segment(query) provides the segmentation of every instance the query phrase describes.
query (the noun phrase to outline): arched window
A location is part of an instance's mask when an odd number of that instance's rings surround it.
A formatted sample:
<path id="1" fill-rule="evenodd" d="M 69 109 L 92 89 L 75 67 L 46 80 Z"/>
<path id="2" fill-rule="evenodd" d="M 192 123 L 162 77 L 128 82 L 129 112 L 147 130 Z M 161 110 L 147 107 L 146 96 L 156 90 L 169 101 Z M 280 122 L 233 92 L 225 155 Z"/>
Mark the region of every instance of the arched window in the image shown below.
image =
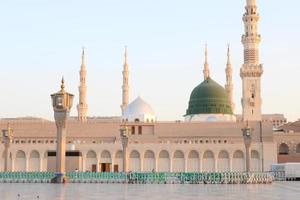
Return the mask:
<path id="1" fill-rule="evenodd" d="M 132 126 L 131 129 L 131 134 L 134 135 L 135 133 L 135 126 Z"/>
<path id="2" fill-rule="evenodd" d="M 289 153 L 289 148 L 287 144 L 283 143 L 281 145 L 280 143 L 279 150 L 279 155 L 288 155 Z"/>
<path id="3" fill-rule="evenodd" d="M 300 153 L 300 143 L 299 143 L 296 148 L 296 153 Z"/>
<path id="4" fill-rule="evenodd" d="M 142 126 L 138 126 L 138 134 L 141 135 L 142 135 Z"/>

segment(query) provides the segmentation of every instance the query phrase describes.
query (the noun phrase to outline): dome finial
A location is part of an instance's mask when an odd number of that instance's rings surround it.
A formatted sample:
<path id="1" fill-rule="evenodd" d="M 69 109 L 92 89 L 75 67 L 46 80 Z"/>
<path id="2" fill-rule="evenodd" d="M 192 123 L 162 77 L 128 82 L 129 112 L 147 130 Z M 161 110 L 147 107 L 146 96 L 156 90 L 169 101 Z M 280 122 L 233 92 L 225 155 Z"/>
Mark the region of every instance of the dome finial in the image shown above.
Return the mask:
<path id="1" fill-rule="evenodd" d="M 61 85 L 61 91 L 64 91 L 65 86 L 64 83 L 64 76 L 62 76 Z"/>

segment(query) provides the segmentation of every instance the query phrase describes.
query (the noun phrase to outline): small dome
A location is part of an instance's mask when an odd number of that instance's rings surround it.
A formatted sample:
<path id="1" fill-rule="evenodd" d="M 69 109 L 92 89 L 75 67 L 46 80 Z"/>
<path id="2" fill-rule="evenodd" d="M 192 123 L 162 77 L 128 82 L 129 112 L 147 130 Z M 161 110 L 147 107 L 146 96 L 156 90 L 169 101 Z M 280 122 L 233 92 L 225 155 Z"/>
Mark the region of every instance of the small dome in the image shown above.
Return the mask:
<path id="1" fill-rule="evenodd" d="M 187 115 L 206 114 L 226 114 L 231 115 L 233 114 L 232 110 L 231 105 L 228 99 L 227 94 L 224 88 L 216 82 L 209 77 L 208 78 L 196 87 L 192 92 L 190 97 L 189 106 L 186 112 L 186 117 Z"/>
<path id="2" fill-rule="evenodd" d="M 138 97 L 126 107 L 122 116 L 122 120 L 127 121 L 131 121 L 131 122 L 135 121 L 146 122 L 152 122 L 156 120 L 155 115 L 153 110 L 151 106 L 140 97 Z"/>

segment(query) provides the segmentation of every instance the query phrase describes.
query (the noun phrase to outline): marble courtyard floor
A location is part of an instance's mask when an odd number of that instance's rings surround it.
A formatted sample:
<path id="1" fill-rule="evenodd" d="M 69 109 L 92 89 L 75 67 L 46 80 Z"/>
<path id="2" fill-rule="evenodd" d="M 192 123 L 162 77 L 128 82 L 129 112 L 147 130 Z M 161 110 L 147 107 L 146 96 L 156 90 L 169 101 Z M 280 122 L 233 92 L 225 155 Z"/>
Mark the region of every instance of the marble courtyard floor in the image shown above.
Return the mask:
<path id="1" fill-rule="evenodd" d="M 110 200 L 144 200 L 148 199 L 155 200 L 162 199 L 167 200 L 172 199 L 189 200 L 194 199 L 217 200 L 271 200 L 296 200 L 300 199 L 300 182 L 276 182 L 272 184 L 262 185 L 206 185 L 202 184 L 196 185 L 154 185 L 150 184 L 146 185 L 105 184 L 69 184 L 65 185 L 47 184 L 7 183 L 1 183 L 0 188 L 1 200 L 32 200 L 36 199 L 45 200 L 97 200 L 101 199 Z"/>

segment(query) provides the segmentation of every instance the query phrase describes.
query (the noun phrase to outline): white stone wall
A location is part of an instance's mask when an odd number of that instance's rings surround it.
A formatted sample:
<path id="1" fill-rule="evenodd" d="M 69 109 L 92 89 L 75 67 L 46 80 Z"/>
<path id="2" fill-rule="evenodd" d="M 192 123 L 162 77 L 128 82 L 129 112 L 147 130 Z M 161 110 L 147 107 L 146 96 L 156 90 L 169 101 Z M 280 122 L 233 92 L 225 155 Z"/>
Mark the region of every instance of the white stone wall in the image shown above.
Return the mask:
<path id="1" fill-rule="evenodd" d="M 190 172 L 194 171 L 198 172 L 211 171 L 245 171 L 245 149 L 243 143 L 237 144 L 159 144 L 155 143 L 151 144 L 135 144 L 131 143 L 128 147 L 128 153 L 129 157 L 128 164 L 128 169 L 132 171 L 147 171 L 184 172 Z M 96 165 L 98 171 L 100 171 L 99 166 L 100 163 L 111 163 L 111 171 L 114 171 L 114 164 L 118 165 L 118 170 L 122 171 L 123 168 L 122 147 L 120 143 L 108 143 L 106 144 L 79 144 L 75 145 L 75 149 L 81 152 L 82 156 L 78 169 L 82 171 L 92 171 L 92 165 Z M 14 144 L 10 149 L 12 156 L 12 171 L 47 171 L 47 166 L 54 163 L 47 163 L 47 153 L 50 149 L 52 152 L 55 148 L 54 144 Z M 277 152 L 275 143 L 264 143 L 263 146 L 259 143 L 252 144 L 252 155 L 251 162 L 253 171 L 261 171 L 263 167 L 266 172 L 270 169 L 270 165 L 277 162 Z M 4 147 L 0 147 L 0 154 L 4 152 Z M 262 161 L 264 165 L 262 168 Z"/>

